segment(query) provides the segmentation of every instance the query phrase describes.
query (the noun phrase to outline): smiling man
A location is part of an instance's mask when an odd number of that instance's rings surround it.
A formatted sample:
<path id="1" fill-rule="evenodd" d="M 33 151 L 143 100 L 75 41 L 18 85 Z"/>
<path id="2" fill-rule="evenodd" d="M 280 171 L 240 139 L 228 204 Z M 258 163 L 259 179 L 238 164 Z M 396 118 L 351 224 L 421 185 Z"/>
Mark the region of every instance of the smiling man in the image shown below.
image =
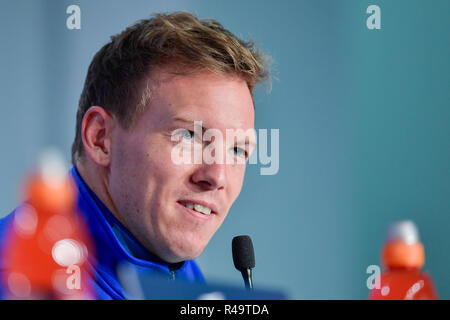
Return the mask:
<path id="1" fill-rule="evenodd" d="M 104 259 L 118 263 L 122 260 L 153 267 L 172 277 L 193 281 L 203 281 L 202 274 L 193 260 L 199 256 L 224 220 L 242 188 L 246 164 L 238 161 L 231 163 L 224 161 L 175 163 L 171 157 L 173 149 L 181 144 L 185 148 L 193 148 L 196 143 L 205 148 L 208 144 L 195 134 L 194 121 L 201 121 L 204 130 L 214 129 L 226 136 L 227 130 L 250 130 L 254 128 L 253 89 L 257 83 L 267 77 L 264 58 L 252 45 L 237 38 L 214 20 L 200 20 L 192 14 L 184 13 L 159 14 L 148 20 L 142 20 L 115 37 L 96 54 L 89 68 L 77 115 L 76 137 L 73 146 L 73 173 L 79 186 L 86 188 L 101 210 L 97 213 L 109 223 L 104 227 L 113 229 L 115 237 L 125 252 L 120 257 L 111 246 L 98 246 L 100 270 Z M 233 139 L 218 144 L 222 150 L 214 150 L 230 157 L 248 158 L 255 136 L 249 136 L 243 146 Z M 124 294 L 117 285 L 118 298 Z M 94 237 L 99 237 L 94 229 Z"/>
<path id="2" fill-rule="evenodd" d="M 244 141 L 228 140 L 216 145 L 216 152 L 244 161 L 227 162 L 223 161 L 175 163 L 171 156 L 175 147 L 190 149 L 200 144 L 202 149 L 214 142 L 204 140 L 195 133 L 194 122 L 202 122 L 201 130 L 214 129 L 225 137 L 228 130 L 251 131 L 254 127 L 253 88 L 268 75 L 263 57 L 252 45 L 237 38 L 214 20 L 201 20 L 189 13 L 180 12 L 171 14 L 158 14 L 149 19 L 140 21 L 116 36 L 95 55 L 88 71 L 77 114 L 76 134 L 72 149 L 73 168 L 71 172 L 78 189 L 78 208 L 86 219 L 95 243 L 97 255 L 91 266 L 97 297 L 101 299 L 121 299 L 127 297 L 117 276 L 117 267 L 125 261 L 147 271 L 190 281 L 205 281 L 194 259 L 199 256 L 224 220 L 242 188 L 246 162 L 256 138 L 250 134 Z"/>
<path id="3" fill-rule="evenodd" d="M 172 138 L 175 130 L 181 128 L 192 136 L 181 135 L 182 143 L 189 146 L 194 144 L 195 137 L 193 133 L 194 119 L 200 119 L 204 125 L 224 132 L 228 129 L 253 128 L 254 110 L 250 93 L 245 81 L 234 75 L 218 75 L 205 70 L 190 75 L 172 76 L 163 69 L 156 69 L 148 81 L 152 84 L 151 101 L 131 129 L 124 129 L 115 121 L 115 117 L 100 107 L 92 107 L 84 114 L 81 131 L 85 155 L 75 163 L 80 175 L 117 219 L 151 252 L 168 262 L 174 263 L 198 257 L 223 221 L 241 189 L 246 165 L 219 163 L 199 163 L 175 164 L 170 158 L 176 143 Z M 236 153 L 236 145 L 224 146 L 226 152 Z"/>

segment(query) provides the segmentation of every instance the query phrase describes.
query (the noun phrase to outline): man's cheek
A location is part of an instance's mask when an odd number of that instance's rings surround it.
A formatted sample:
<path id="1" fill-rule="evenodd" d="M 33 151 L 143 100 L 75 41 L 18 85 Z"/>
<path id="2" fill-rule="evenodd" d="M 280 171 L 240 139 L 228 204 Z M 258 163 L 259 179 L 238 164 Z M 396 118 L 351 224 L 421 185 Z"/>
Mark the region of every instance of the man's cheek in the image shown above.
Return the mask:
<path id="1" fill-rule="evenodd" d="M 230 188 L 231 190 L 233 202 L 234 202 L 240 193 L 243 186 L 244 179 L 245 173 L 245 166 L 237 169 L 240 169 L 232 176 Z"/>

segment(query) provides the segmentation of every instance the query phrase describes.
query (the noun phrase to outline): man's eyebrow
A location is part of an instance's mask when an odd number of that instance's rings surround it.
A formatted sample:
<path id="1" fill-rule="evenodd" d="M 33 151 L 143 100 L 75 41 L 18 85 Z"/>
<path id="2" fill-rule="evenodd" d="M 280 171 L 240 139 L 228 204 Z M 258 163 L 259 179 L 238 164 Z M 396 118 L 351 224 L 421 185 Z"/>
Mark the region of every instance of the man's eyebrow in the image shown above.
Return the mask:
<path id="1" fill-rule="evenodd" d="M 185 124 L 194 126 L 194 122 L 197 121 L 202 121 L 200 120 L 192 120 L 180 117 L 175 117 L 174 119 L 173 117 L 173 122 L 180 122 Z M 209 129 L 202 124 L 202 130 L 203 132 Z M 203 121 L 202 122 L 203 124 Z"/>

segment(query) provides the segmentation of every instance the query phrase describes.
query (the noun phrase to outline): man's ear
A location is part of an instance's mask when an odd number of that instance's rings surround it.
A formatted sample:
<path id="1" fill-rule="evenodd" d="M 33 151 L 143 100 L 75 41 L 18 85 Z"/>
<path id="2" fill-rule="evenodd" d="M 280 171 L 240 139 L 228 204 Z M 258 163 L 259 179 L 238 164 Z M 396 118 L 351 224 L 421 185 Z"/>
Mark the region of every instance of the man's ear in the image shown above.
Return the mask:
<path id="1" fill-rule="evenodd" d="M 91 106 L 86 112 L 82 120 L 81 133 L 84 147 L 86 154 L 92 161 L 98 165 L 105 167 L 109 166 L 111 159 L 111 135 L 114 124 L 114 120 L 112 116 L 101 107 L 97 106 Z"/>

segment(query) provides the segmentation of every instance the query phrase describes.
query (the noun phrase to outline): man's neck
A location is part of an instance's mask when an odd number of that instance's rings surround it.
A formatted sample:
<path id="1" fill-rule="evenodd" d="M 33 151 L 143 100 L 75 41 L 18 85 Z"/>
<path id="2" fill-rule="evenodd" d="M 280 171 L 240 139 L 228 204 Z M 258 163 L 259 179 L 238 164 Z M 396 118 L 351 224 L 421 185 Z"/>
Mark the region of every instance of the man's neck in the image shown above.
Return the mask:
<path id="1" fill-rule="evenodd" d="M 76 169 L 83 180 L 99 199 L 109 210 L 115 217 L 119 222 L 126 226 L 123 222 L 116 208 L 108 190 L 108 174 L 106 170 L 100 172 L 98 168 L 95 168 L 91 165 L 85 161 L 78 160 L 75 165 Z"/>
<path id="2" fill-rule="evenodd" d="M 74 165 L 82 180 L 109 211 L 119 222 L 123 226 L 119 226 L 116 224 L 112 224 L 113 230 L 118 238 L 118 239 L 130 254 L 140 259 L 153 261 L 157 260 L 168 264 L 169 268 L 175 270 L 180 268 L 184 263 L 184 261 L 176 263 L 170 263 L 166 262 L 154 254 L 149 249 L 144 247 L 133 234 L 131 239 L 127 233 L 122 231 L 124 227 L 131 235 L 131 232 L 124 223 L 120 220 L 111 197 L 108 191 L 108 176 L 106 171 L 103 175 L 95 168 L 93 168 L 88 165 L 78 162 Z M 140 246 L 135 246 L 137 241 Z"/>

